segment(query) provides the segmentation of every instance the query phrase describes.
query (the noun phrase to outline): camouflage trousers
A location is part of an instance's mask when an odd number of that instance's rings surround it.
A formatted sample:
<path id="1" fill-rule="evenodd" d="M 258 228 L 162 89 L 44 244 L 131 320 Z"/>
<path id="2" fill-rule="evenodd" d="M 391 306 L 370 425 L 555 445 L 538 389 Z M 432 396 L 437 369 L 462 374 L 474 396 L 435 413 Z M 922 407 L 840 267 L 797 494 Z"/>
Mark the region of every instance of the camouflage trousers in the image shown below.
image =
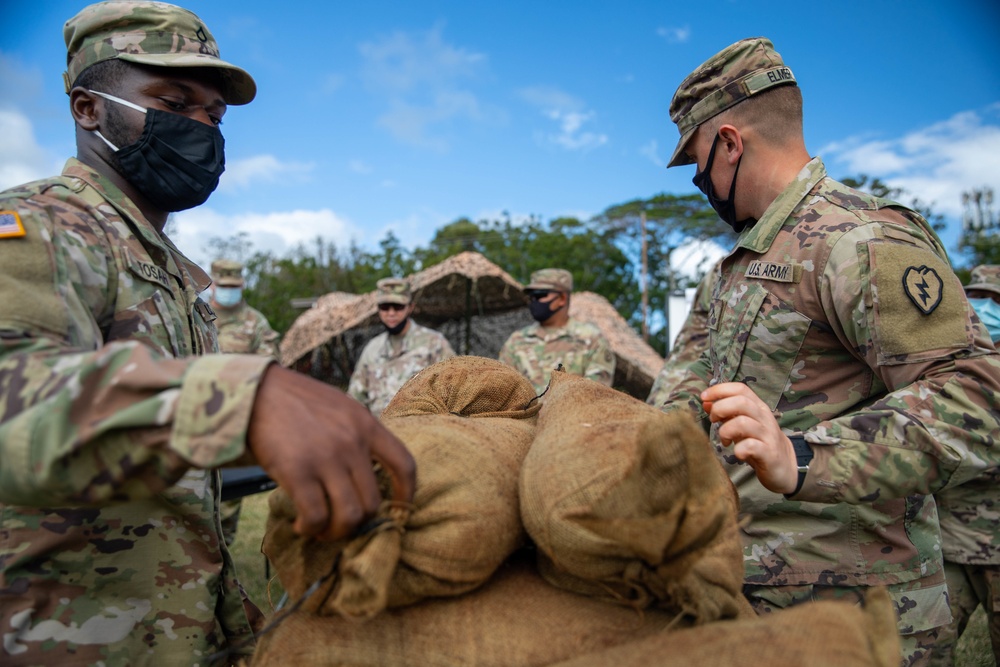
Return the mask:
<path id="1" fill-rule="evenodd" d="M 1000 565 L 969 565 L 945 560 L 945 573 L 948 586 L 951 611 L 953 618 L 952 623 L 943 630 L 942 637 L 933 653 L 931 664 L 935 667 L 946 667 L 954 664 L 956 646 L 965 629 L 972 614 L 981 603 L 986 613 L 994 660 L 1000 666 Z"/>
<path id="2" fill-rule="evenodd" d="M 242 498 L 224 501 L 220 504 L 220 513 L 223 538 L 227 547 L 231 547 L 235 541 L 238 524 L 242 506 Z"/>
<path id="3" fill-rule="evenodd" d="M 931 582 L 925 579 L 886 586 L 896 607 L 902 650 L 901 667 L 925 667 L 929 665 L 932 652 L 951 619 L 945 587 L 941 576 L 935 576 Z M 749 601 L 758 615 L 764 614 L 807 602 L 825 600 L 847 600 L 862 606 L 868 587 L 856 586 L 787 585 L 775 586 L 745 585 L 743 589 L 744 595 Z"/>

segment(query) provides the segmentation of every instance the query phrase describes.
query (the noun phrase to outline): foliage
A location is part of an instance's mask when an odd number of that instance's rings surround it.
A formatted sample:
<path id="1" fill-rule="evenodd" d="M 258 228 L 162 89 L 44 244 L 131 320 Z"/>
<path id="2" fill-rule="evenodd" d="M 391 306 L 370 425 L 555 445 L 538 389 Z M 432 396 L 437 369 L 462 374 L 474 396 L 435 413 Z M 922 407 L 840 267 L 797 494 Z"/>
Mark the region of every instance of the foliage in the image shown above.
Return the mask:
<path id="1" fill-rule="evenodd" d="M 662 193 L 647 199 L 637 199 L 611 206 L 592 220 L 592 224 L 615 246 L 623 249 L 639 268 L 642 264 L 642 217 L 645 213 L 646 252 L 648 272 L 647 285 L 649 312 L 666 314 L 669 295 L 674 290 L 695 285 L 700 276 L 682 277 L 675 275 L 671 267 L 672 254 L 681 245 L 692 240 L 712 240 L 726 247 L 731 246 L 737 236 L 730 227 L 721 220 L 703 197 L 697 194 L 677 195 Z M 668 323 L 664 322 L 662 327 L 651 333 L 650 343 L 661 355 L 667 349 Z M 641 313 L 637 308 L 628 312 L 619 310 L 638 330 L 641 324 Z"/>
<path id="2" fill-rule="evenodd" d="M 945 226 L 944 216 L 934 211 L 931 204 L 925 202 L 916 197 L 910 198 L 910 193 L 903 188 L 889 186 L 877 177 L 871 177 L 865 174 L 859 174 L 858 176 L 842 178 L 841 182 L 849 186 L 869 193 L 875 196 L 901 203 L 918 212 L 927 220 L 935 231 L 941 231 Z"/>
<path id="3" fill-rule="evenodd" d="M 965 209 L 963 217 L 963 232 L 958 245 L 968 260 L 970 268 L 982 264 L 1000 264 L 1000 217 L 994 207 L 994 194 L 991 188 L 975 188 L 962 194 L 963 205 Z"/>

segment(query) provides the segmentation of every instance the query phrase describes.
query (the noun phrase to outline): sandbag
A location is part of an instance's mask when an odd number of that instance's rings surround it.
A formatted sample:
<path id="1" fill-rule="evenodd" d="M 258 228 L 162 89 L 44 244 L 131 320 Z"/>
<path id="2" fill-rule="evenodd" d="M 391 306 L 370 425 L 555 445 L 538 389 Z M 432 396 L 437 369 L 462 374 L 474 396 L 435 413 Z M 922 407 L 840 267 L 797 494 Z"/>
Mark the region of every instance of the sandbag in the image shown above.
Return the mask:
<path id="1" fill-rule="evenodd" d="M 429 597 L 458 595 L 478 587 L 525 541 L 517 495 L 519 469 L 534 435 L 535 420 L 533 411 L 522 418 L 468 418 L 448 414 L 382 418 L 384 424 L 408 447 L 416 462 L 417 473 L 414 502 L 407 507 L 386 500 L 366 533 L 351 539 L 325 543 L 297 536 L 291 528 L 297 512 L 283 489 L 276 490 L 269 499 L 270 510 L 262 550 L 274 565 L 278 578 L 293 601 L 299 599 L 310 585 L 335 570 L 303 604 L 303 609 L 322 614 L 338 614 L 352 618 L 370 618 L 387 607 L 405 606 Z M 389 489 L 388 479 L 380 472 L 383 492 Z"/>
<path id="2" fill-rule="evenodd" d="M 889 594 L 883 587 L 868 591 L 863 608 L 848 602 L 834 601 L 811 602 L 761 616 L 720 622 L 639 639 L 608 649 L 559 663 L 556 667 L 683 667 L 802 667 L 897 667 L 901 662 L 900 640 L 896 628 L 896 616 Z"/>
<path id="3" fill-rule="evenodd" d="M 686 413 L 666 414 L 627 395 L 587 379 L 555 371 L 539 417 L 534 443 L 523 464 L 519 483 L 523 525 L 538 548 L 538 568 L 550 583 L 576 592 L 642 608 L 653 605 L 672 612 L 682 612 L 695 624 L 753 614 L 742 595 L 743 559 L 737 528 L 737 501 L 735 491 L 709 445 L 706 435 Z"/>
<path id="4" fill-rule="evenodd" d="M 259 639 L 252 667 L 272 667 L 291 665 L 298 667 L 340 666 L 419 667 L 474 665 L 481 667 L 528 667 L 545 665 L 665 631 L 676 618 L 657 609 L 640 612 L 561 590 L 546 583 L 535 570 L 532 559 L 517 554 L 498 570 L 483 588 L 456 598 L 430 599 L 406 608 L 388 610 L 361 624 L 334 617 L 295 612 Z"/>
<path id="5" fill-rule="evenodd" d="M 514 368 L 497 360 L 473 356 L 458 356 L 436 363 L 420 371 L 403 385 L 382 413 L 382 418 L 428 414 L 454 414 L 467 416 L 523 418 L 523 411 L 537 411 L 539 407 L 533 385 Z"/>

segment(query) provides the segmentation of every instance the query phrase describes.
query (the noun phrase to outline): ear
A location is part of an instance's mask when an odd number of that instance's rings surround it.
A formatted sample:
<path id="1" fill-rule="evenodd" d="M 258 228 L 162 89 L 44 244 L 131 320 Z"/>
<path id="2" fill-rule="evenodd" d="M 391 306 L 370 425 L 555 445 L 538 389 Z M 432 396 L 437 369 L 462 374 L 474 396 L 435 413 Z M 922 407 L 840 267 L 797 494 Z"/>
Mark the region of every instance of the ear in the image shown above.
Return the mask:
<path id="1" fill-rule="evenodd" d="M 71 113 L 76 123 L 83 129 L 87 131 L 92 131 L 101 127 L 99 118 L 103 111 L 101 107 L 102 101 L 84 88 L 79 86 L 74 88 L 69 92 Z"/>
<path id="2" fill-rule="evenodd" d="M 717 157 L 721 149 L 727 162 L 731 165 L 735 165 L 743 153 L 743 144 L 741 132 L 734 126 L 729 124 L 724 124 L 719 128 L 718 132 L 720 139 L 717 149 Z"/>

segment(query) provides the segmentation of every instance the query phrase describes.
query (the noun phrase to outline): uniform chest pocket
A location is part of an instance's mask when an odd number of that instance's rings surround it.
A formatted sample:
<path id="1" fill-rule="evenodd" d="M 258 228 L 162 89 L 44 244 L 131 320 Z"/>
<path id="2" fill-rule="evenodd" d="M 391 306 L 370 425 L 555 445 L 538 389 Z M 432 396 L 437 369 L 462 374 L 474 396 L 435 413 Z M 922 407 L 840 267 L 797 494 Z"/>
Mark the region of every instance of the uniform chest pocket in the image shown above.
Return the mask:
<path id="1" fill-rule="evenodd" d="M 710 350 L 715 380 L 719 382 L 741 381 L 747 384 L 772 410 L 776 409 L 782 395 L 790 385 L 800 349 L 812 321 L 756 283 L 742 286 L 726 300 L 715 299 L 709 317 L 710 334 L 712 338 Z"/>

